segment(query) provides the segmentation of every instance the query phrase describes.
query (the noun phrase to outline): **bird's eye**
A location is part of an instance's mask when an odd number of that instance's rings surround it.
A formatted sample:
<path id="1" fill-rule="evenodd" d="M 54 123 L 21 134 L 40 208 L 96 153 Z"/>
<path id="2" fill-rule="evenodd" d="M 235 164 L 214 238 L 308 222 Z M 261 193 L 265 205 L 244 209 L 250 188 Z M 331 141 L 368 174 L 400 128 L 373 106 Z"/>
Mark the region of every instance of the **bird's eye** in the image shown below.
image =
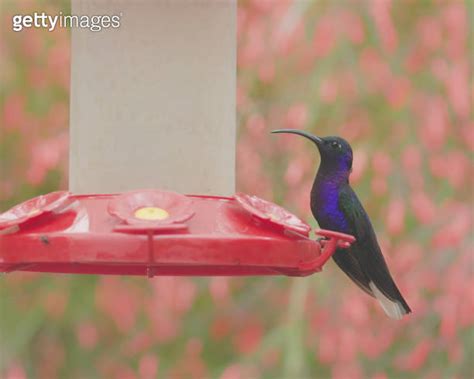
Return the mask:
<path id="1" fill-rule="evenodd" d="M 332 147 L 335 148 L 341 149 L 342 148 L 341 144 L 336 141 L 333 141 L 331 144 Z"/>

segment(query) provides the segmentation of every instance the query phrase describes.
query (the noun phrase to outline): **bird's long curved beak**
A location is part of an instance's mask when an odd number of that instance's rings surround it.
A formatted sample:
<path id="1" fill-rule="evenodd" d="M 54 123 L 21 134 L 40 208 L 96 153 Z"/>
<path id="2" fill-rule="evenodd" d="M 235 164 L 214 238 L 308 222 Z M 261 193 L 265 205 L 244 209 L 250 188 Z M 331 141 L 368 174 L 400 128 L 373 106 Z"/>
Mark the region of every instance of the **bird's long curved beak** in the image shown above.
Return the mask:
<path id="1" fill-rule="evenodd" d="M 304 131 L 295 129 L 277 129 L 279 130 L 274 130 L 270 133 L 281 133 L 294 134 L 299 135 L 305 137 L 313 142 L 319 147 L 323 140 L 320 138 Z"/>

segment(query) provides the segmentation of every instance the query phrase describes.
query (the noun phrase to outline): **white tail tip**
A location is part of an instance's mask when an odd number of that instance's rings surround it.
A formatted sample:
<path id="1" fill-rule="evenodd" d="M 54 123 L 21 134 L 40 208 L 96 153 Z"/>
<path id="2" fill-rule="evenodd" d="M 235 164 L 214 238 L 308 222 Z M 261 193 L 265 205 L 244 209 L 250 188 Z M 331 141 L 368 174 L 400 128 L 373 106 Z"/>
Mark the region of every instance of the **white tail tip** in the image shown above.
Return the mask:
<path id="1" fill-rule="evenodd" d="M 377 288 L 375 284 L 371 281 L 369 284 L 369 286 L 377 300 L 378 300 L 383 309 L 388 316 L 393 319 L 400 320 L 406 313 L 403 307 L 399 302 L 391 300 L 388 298 Z"/>

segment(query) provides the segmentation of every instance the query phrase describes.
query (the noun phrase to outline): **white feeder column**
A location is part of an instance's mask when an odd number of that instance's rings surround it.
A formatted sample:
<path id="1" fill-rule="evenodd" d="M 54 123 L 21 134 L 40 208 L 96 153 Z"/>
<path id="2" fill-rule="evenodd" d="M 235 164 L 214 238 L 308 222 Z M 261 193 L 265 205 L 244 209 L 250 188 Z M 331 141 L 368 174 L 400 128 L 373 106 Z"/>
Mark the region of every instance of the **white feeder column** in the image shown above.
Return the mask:
<path id="1" fill-rule="evenodd" d="M 183 193 L 229 195 L 234 193 L 235 184 L 236 82 L 236 2 L 232 0 L 154 0 L 144 1 L 116 0 L 72 0 L 72 15 L 120 15 L 120 27 L 94 32 L 87 29 L 72 28 L 71 102 L 70 119 L 70 190 L 75 193 L 114 193 L 119 191 L 147 188 L 169 189 Z"/>

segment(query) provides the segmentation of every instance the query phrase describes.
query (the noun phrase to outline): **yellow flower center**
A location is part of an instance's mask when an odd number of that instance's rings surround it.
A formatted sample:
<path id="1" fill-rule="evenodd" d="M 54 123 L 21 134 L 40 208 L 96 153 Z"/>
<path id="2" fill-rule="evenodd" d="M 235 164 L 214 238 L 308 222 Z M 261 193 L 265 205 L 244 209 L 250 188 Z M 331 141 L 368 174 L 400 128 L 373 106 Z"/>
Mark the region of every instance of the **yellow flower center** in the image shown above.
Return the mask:
<path id="1" fill-rule="evenodd" d="M 275 221 L 280 221 L 280 217 L 273 213 L 270 213 L 269 218 L 270 216 L 270 220 Z"/>
<path id="2" fill-rule="evenodd" d="M 40 212 L 39 209 L 35 209 L 31 210 L 28 214 L 28 216 L 33 216 L 39 213 Z"/>
<path id="3" fill-rule="evenodd" d="M 134 213 L 134 217 L 138 219 L 145 220 L 163 220 L 168 218 L 169 217 L 169 213 L 165 210 L 161 208 L 157 207 L 144 207 L 137 209 Z"/>

